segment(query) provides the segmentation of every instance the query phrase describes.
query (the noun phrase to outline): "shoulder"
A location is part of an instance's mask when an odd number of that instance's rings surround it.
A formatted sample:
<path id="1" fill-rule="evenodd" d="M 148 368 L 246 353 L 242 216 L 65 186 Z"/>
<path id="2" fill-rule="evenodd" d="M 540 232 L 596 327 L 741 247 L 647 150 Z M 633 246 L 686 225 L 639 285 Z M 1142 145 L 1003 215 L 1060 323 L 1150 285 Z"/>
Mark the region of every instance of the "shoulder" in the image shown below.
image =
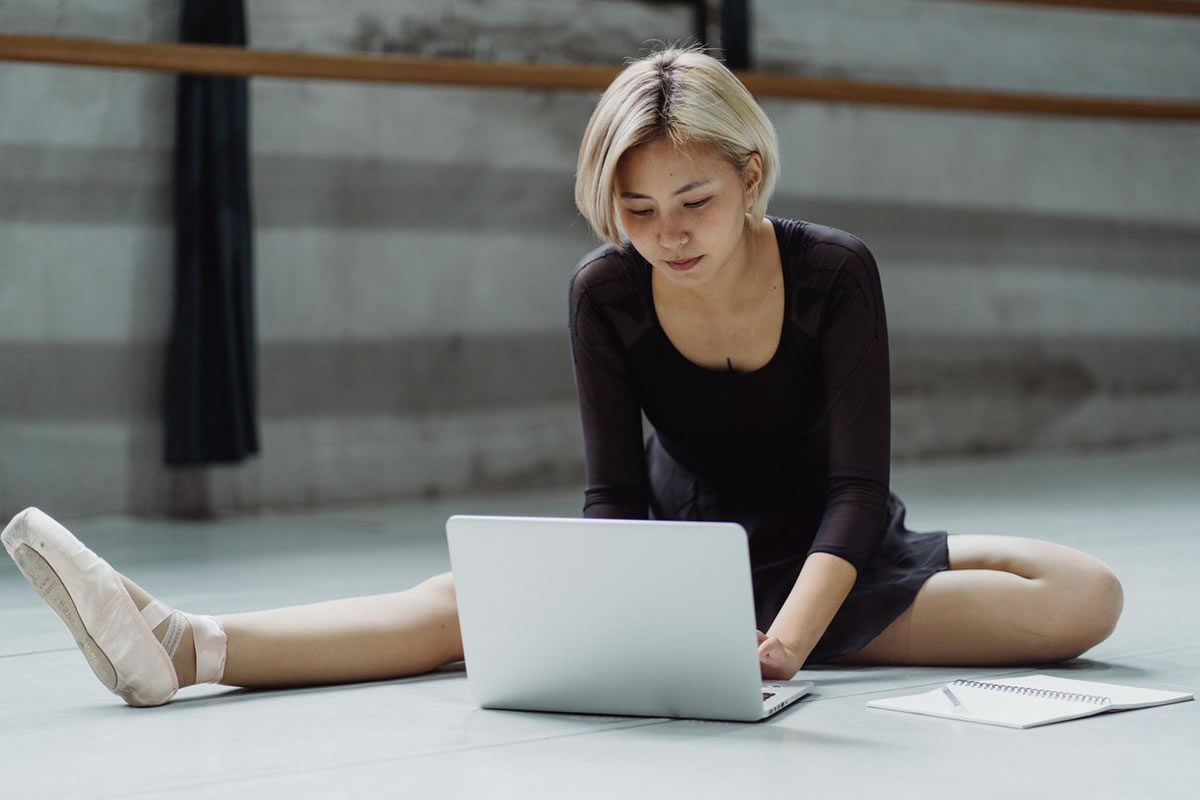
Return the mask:
<path id="1" fill-rule="evenodd" d="M 603 291 L 605 287 L 629 282 L 632 263 L 635 257 L 630 247 L 619 248 L 610 244 L 605 244 L 587 253 L 574 267 L 571 279 L 571 295 L 575 296 Z"/>
<path id="2" fill-rule="evenodd" d="M 801 220 L 772 217 L 778 235 L 784 264 L 794 269 L 803 268 L 820 272 L 832 270 L 837 271 L 848 268 L 852 271 L 866 273 L 875 273 L 877 269 L 874 257 L 867 245 L 858 237 L 840 229 Z"/>
<path id="3" fill-rule="evenodd" d="M 856 308 L 867 314 L 881 314 L 884 304 L 878 267 L 870 249 L 860 238 L 840 229 L 800 220 L 772 218 L 779 236 L 781 258 L 791 284 L 791 317 L 807 329 L 817 329 L 831 308 Z"/>
<path id="4" fill-rule="evenodd" d="M 641 318 L 649 285 L 649 267 L 629 245 L 621 248 L 608 244 L 591 251 L 578 262 L 573 271 L 570 283 L 571 316 L 575 319 L 582 307 L 598 310 L 612 309 Z"/>

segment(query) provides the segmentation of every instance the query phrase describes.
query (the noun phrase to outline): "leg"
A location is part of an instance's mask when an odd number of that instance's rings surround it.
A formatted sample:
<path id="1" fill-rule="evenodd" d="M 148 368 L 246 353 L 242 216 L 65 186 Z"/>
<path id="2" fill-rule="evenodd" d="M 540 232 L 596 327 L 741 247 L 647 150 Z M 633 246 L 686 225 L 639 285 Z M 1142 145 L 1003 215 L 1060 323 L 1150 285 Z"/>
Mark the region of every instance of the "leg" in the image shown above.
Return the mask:
<path id="1" fill-rule="evenodd" d="M 949 536 L 950 569 L 932 576 L 918 593 L 911 607 L 860 651 L 840 660 L 844 664 L 1007 665 L 1038 663 L 1073 658 L 1107 638 L 1115 627 L 1124 601 L 1120 583 L 1108 567 L 1095 558 L 1071 548 L 1047 542 L 1012 536 Z"/>
<path id="2" fill-rule="evenodd" d="M 259 688 L 312 685 L 386 679 L 423 673 L 463 658 L 452 576 L 446 572 L 403 592 L 350 598 L 262 611 L 226 615 L 217 617 L 226 635 L 227 647 L 223 685 Z M 180 688 L 195 683 L 195 653 L 190 627 L 180 645 L 174 661 Z M 140 609 L 153 598 L 126 577 L 125 586 Z"/>
<path id="3" fill-rule="evenodd" d="M 203 681 L 245 686 L 281 686 L 376 679 L 420 673 L 462 657 L 453 582 L 449 574 L 437 576 L 406 592 L 215 618 L 186 614 L 165 606 L 118 572 L 50 517 L 32 507 L 15 516 L 0 536 L 5 547 L 32 586 L 65 623 L 102 684 L 134 706 L 151 706 L 166 703 L 180 687 Z"/>
<path id="4" fill-rule="evenodd" d="M 407 591 L 391 594 L 357 597 L 307 605 L 218 617 L 227 635 L 227 657 L 223 684 L 251 687 L 292 686 L 385 679 L 423 673 L 463 657 L 452 576 L 447 573 L 432 578 Z"/>

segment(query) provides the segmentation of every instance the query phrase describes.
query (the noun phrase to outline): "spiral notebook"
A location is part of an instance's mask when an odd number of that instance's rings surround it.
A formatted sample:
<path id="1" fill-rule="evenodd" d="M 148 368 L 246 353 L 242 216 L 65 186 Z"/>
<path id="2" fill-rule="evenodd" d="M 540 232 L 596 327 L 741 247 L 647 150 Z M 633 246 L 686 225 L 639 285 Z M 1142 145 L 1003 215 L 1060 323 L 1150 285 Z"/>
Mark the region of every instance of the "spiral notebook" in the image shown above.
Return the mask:
<path id="1" fill-rule="evenodd" d="M 986 681 L 958 680 L 937 689 L 918 694 L 868 701 L 869 707 L 1017 728 L 1028 728 L 1113 711 L 1141 708 L 1192 700 L 1192 693 L 1141 688 L 1041 675 Z"/>

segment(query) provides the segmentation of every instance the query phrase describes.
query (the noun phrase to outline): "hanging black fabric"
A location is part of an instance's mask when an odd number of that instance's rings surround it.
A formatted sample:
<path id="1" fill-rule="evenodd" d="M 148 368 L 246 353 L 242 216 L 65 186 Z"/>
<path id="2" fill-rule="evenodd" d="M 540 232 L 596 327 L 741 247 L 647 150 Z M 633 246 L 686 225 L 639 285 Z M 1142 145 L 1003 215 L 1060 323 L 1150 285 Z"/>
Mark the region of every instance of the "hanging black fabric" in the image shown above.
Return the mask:
<path id="1" fill-rule="evenodd" d="M 173 318 L 167 359 L 165 405 L 165 460 L 169 466 L 191 466 L 239 461 L 259 451 L 256 386 L 257 375 L 253 293 L 253 232 L 248 149 L 248 112 L 247 79 L 182 74 L 178 80 L 175 142 L 175 281 Z M 183 0 L 180 41 L 192 43 L 246 45 L 244 0 Z"/>
<path id="2" fill-rule="evenodd" d="M 726 66 L 733 70 L 748 69 L 752 66 L 750 44 L 750 34 L 751 26 L 749 0 L 724 0 L 720 8 L 721 46 Z"/>

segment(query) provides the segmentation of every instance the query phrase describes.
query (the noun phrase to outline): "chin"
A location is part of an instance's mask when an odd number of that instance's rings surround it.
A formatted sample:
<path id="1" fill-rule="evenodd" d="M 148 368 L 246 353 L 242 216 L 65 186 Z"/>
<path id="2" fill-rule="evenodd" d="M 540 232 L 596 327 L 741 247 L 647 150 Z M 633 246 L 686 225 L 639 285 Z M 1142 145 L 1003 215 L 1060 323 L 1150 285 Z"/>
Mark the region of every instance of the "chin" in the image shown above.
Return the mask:
<path id="1" fill-rule="evenodd" d="M 707 270 L 697 270 L 695 269 L 683 272 L 673 270 L 668 266 L 662 266 L 657 268 L 661 272 L 674 284 L 685 287 L 693 287 L 702 285 L 706 283 L 712 278 L 712 274 Z"/>

